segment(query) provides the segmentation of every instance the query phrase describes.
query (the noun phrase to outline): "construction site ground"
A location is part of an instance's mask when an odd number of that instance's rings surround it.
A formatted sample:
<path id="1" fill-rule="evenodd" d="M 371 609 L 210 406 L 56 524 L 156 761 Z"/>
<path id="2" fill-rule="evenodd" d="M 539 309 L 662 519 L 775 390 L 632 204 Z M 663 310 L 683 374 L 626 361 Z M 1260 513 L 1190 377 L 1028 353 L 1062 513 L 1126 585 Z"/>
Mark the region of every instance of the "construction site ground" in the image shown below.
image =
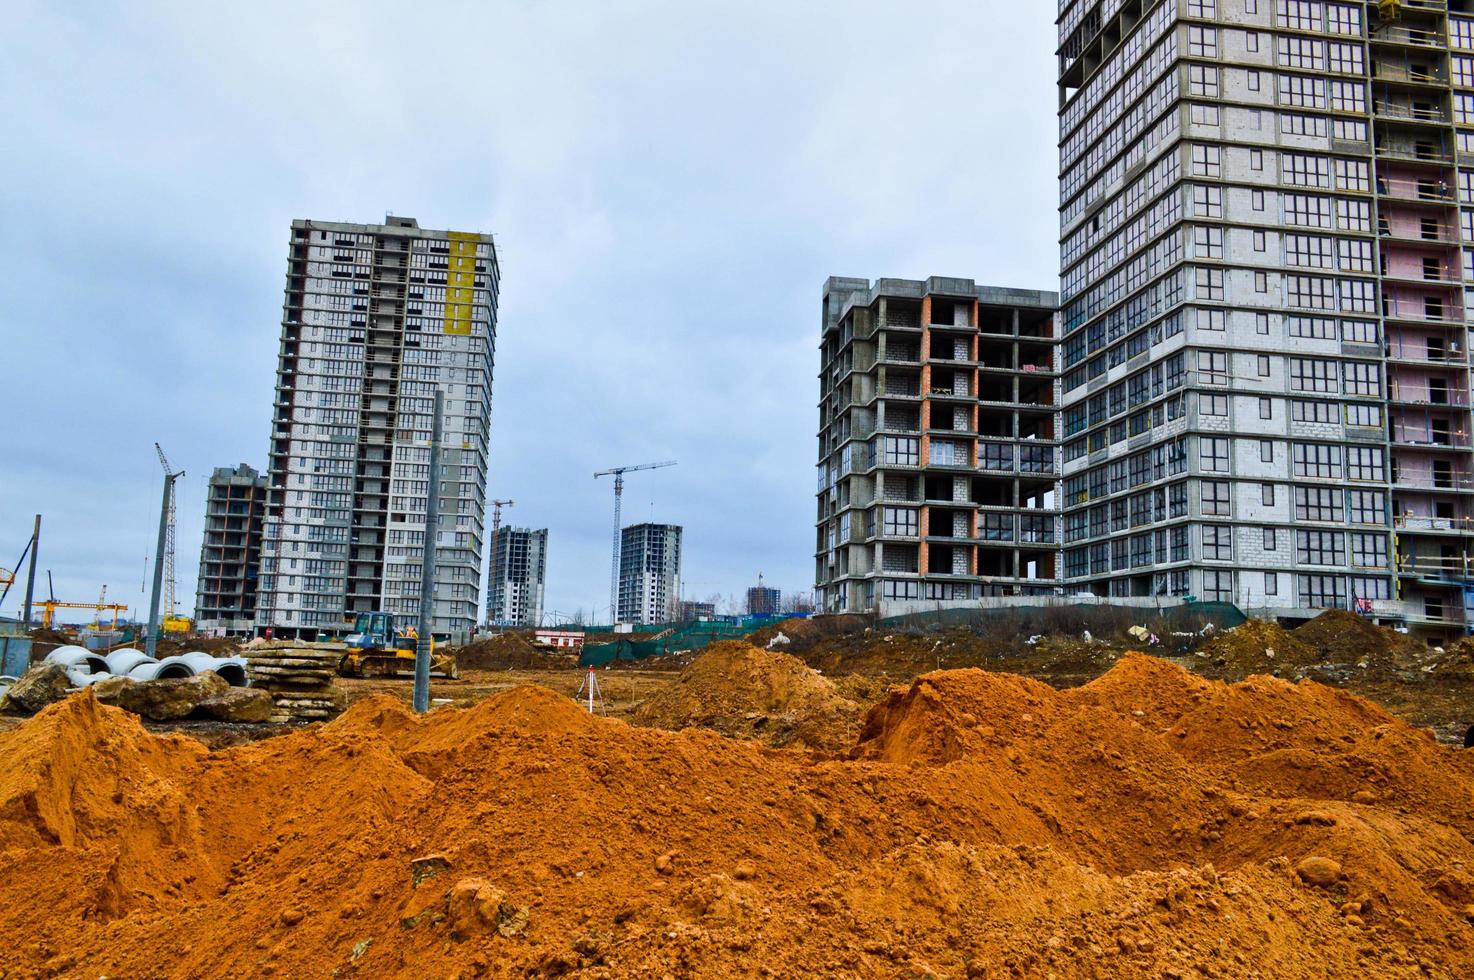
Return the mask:
<path id="1" fill-rule="evenodd" d="M 1469 724 L 1470 644 L 1439 652 L 1333 615 L 1298 631 L 1253 622 L 1227 634 L 1168 638 L 1164 657 L 1131 652 L 1116 626 L 1068 621 L 1050 634 L 1021 630 L 883 631 L 854 620 L 788 624 L 696 653 L 597 671 L 609 717 L 591 715 L 571 696 L 587 675 L 568 655 L 526 650 L 515 637 L 471 653 L 462 678 L 432 683 L 435 711 L 413 714 L 406 680 L 343 680 L 350 706 L 336 721 L 299 726 L 148 725 L 82 691 L 0 731 L 0 900 L 12 937 L 0 979 L 43 977 L 854 977 L 1333 978 L 1474 976 L 1474 755 L 1427 730 Z M 1389 695 L 1412 725 L 1349 689 Z"/>
<path id="2" fill-rule="evenodd" d="M 1127 650 L 1138 649 L 1205 677 L 1236 682 L 1255 674 L 1321 681 L 1370 699 L 1413 726 L 1426 729 L 1448 744 L 1461 744 L 1474 722 L 1474 640 L 1461 641 L 1440 653 L 1415 640 L 1343 612 L 1328 613 L 1295 631 L 1253 619 L 1237 629 L 1182 637 L 1159 625 L 1158 645 L 1148 647 L 1124 631 L 1135 623 L 1119 616 L 1104 618 L 1088 611 L 1036 620 L 1010 620 L 941 629 L 873 626 L 857 616 L 783 621 L 750 636 L 751 643 L 793 656 L 834 681 L 858 714 L 884 697 L 889 687 L 933 670 L 970 667 L 1016 674 L 1062 689 L 1082 685 L 1106 673 Z M 431 705 L 464 707 L 520 685 L 538 685 L 573 697 L 586 679 L 574 653 L 535 647 L 528 632 L 510 631 L 456 651 L 461 665 L 459 679 L 434 679 Z M 602 697 L 596 707 L 607 716 L 632 721 L 654 693 L 673 685 L 702 651 L 620 663 L 596 672 Z M 178 731 L 217 748 L 293 730 L 299 726 L 247 725 L 192 720 L 144 724 L 153 731 Z M 409 703 L 411 687 L 406 677 L 383 679 L 338 679 L 350 703 L 380 692 Z M 198 641 L 167 640 L 160 649 L 168 654 L 201 648 Z M 223 656 L 239 650 L 231 641 L 204 640 L 210 652 Z M 42 653 L 61 636 L 35 632 Z M 14 726 L 20 719 L 0 715 L 0 732 Z M 708 720 L 704 725 L 722 731 L 722 724 Z M 740 736 L 749 725 L 726 731 Z"/>

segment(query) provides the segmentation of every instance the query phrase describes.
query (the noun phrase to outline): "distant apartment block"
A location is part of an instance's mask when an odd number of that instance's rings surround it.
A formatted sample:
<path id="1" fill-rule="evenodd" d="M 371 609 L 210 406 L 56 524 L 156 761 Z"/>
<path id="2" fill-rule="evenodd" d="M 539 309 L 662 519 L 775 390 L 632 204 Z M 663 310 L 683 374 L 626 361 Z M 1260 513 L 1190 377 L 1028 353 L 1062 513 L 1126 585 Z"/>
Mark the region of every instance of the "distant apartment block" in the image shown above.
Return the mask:
<path id="1" fill-rule="evenodd" d="M 677 619 L 682 622 L 687 622 L 714 619 L 716 615 L 716 604 L 712 602 L 684 600 L 680 602 Z"/>
<path id="2" fill-rule="evenodd" d="M 748 589 L 746 593 L 746 610 L 749 615 L 776 615 L 780 610 L 782 598 L 780 589 L 764 586 L 760 573 L 758 584 L 754 587 Z"/>
<path id="3" fill-rule="evenodd" d="M 1326 607 L 1353 608 L 1434 638 L 1467 631 L 1474 479 L 1467 324 L 1474 278 L 1474 19 L 1465 0 L 1374 3 L 1291 0 L 1064 0 L 1059 6 L 1060 193 L 1063 348 L 1065 575 L 1071 588 L 1112 596 L 1194 596 L 1300 618 Z"/>
<path id="4" fill-rule="evenodd" d="M 548 529 L 533 530 L 525 528 L 503 527 L 493 537 L 490 574 L 486 598 L 487 622 L 493 626 L 532 628 L 540 625 L 544 599 Z"/>
<path id="5" fill-rule="evenodd" d="M 1053 593 L 1058 580 L 1058 389 L 1055 293 L 977 286 L 971 279 L 877 280 L 831 278 L 825 283 L 821 340 L 816 565 L 816 600 L 820 611 L 901 611 L 991 597 Z"/>
<path id="6" fill-rule="evenodd" d="M 197 629 L 233 635 L 249 635 L 255 627 L 258 575 L 264 520 L 267 479 L 253 468 L 243 463 L 234 468 L 222 467 L 214 470 L 208 483 L 203 537 L 196 594 L 195 618 Z"/>
<path id="7" fill-rule="evenodd" d="M 291 226 L 269 470 L 257 629 L 291 637 L 336 629 L 359 612 L 378 610 L 414 617 L 418 613 L 434 391 L 443 390 L 445 427 L 433 627 L 436 634 L 469 633 L 476 625 L 484 536 L 483 522 L 499 273 L 494 243 L 488 234 L 421 229 L 413 218 L 389 217 L 383 225 L 295 220 Z"/>
<path id="8" fill-rule="evenodd" d="M 682 528 L 674 525 L 643 523 L 623 528 L 621 537 L 617 622 L 646 625 L 676 620 L 680 608 Z"/>

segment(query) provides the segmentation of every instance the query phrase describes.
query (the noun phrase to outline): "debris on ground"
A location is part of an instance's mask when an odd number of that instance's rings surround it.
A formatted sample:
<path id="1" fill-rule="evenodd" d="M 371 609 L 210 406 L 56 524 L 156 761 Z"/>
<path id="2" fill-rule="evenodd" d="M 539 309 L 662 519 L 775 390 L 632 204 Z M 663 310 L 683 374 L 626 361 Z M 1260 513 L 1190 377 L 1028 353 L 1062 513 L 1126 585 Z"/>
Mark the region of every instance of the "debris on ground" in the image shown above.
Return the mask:
<path id="1" fill-rule="evenodd" d="M 470 707 L 417 716 L 391 696 L 366 697 L 333 722 L 213 753 L 186 737 L 149 735 L 136 718 L 80 692 L 0 735 L 0 897 L 12 934 L 5 970 L 20 976 L 598 976 L 770 976 L 1459 977 L 1474 975 L 1474 810 L 1474 754 L 1445 747 L 1363 699 L 1325 686 L 1261 676 L 1235 686 L 1201 678 L 1161 659 L 1128 653 L 1097 681 L 1069 690 L 978 669 L 934 671 L 892 691 L 867 717 L 850 759 L 781 750 L 700 730 L 671 732 L 590 716 L 563 694 L 519 687 Z M 416 861 L 434 855 L 444 864 L 431 876 Z"/>
<path id="2" fill-rule="evenodd" d="M 14 712 L 33 714 L 64 698 L 71 685 L 65 666 L 55 663 L 42 663 L 31 667 L 19 678 L 9 686 L 4 697 L 0 699 L 0 712 Z"/>
<path id="3" fill-rule="evenodd" d="M 269 694 L 274 705 L 269 721 L 280 723 L 320 721 L 336 717 L 345 707 L 345 692 L 334 683 L 339 661 L 345 650 L 340 644 L 296 643 L 281 641 L 249 648 L 245 651 L 248 674 L 253 687 Z"/>

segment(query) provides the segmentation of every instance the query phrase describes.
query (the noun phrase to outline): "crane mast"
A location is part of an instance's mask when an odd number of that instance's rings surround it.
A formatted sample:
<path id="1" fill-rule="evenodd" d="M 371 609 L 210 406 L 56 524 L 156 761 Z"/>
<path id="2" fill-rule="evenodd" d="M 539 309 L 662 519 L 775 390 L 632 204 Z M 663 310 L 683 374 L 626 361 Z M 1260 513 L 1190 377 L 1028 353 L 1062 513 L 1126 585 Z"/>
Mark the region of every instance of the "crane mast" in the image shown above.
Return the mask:
<path id="1" fill-rule="evenodd" d="M 597 478 L 610 475 L 614 476 L 614 521 L 612 539 L 611 575 L 610 588 L 611 622 L 618 622 L 617 600 L 621 537 L 622 492 L 624 485 L 624 473 L 629 472 L 661 468 L 677 465 L 677 461 L 662 461 L 658 462 L 613 468 L 593 474 Z"/>

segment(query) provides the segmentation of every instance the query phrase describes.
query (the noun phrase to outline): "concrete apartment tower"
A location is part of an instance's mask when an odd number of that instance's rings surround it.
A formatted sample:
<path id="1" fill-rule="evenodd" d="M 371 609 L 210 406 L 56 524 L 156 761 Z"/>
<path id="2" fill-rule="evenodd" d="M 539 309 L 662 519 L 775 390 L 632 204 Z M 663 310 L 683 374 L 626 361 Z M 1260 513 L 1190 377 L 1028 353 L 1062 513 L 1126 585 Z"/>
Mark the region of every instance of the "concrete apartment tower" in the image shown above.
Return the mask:
<path id="1" fill-rule="evenodd" d="M 781 590 L 763 585 L 763 575 L 760 572 L 757 585 L 746 590 L 746 610 L 748 615 L 775 615 L 780 611 L 782 599 Z"/>
<path id="2" fill-rule="evenodd" d="M 544 597 L 548 530 L 504 527 L 494 535 L 486 600 L 487 620 L 490 625 L 500 627 L 535 628 L 541 624 Z"/>
<path id="3" fill-rule="evenodd" d="M 1474 282 L 1474 169 L 1474 100 L 1474 27 L 1467 0 L 1374 3 L 1283 0 L 1063 0 L 1059 14 L 1060 198 L 1063 291 L 1065 575 L 1071 587 L 1111 596 L 1189 596 L 1297 617 L 1330 607 L 1353 608 L 1433 637 L 1464 631 L 1469 548 L 1471 433 L 1466 291 Z"/>
<path id="4" fill-rule="evenodd" d="M 825 284 L 822 311 L 815 604 L 825 612 L 876 611 L 885 616 L 949 605 L 977 604 L 984 597 L 1051 594 L 1058 588 L 1058 386 L 1055 293 L 979 286 L 969 279 L 868 280 L 831 277 Z"/>
<path id="5" fill-rule="evenodd" d="M 382 225 L 295 220 L 291 228 L 261 568 L 257 632 L 272 629 L 277 636 L 307 636 L 337 628 L 360 612 L 379 610 L 416 618 L 423 547 L 434 390 L 444 393 L 444 432 L 433 630 L 438 636 L 474 630 L 480 589 L 484 507 L 499 274 L 494 241 L 486 234 L 422 229 L 413 218 L 389 217 Z"/>
<path id="6" fill-rule="evenodd" d="M 645 625 L 674 621 L 680 610 L 682 544 L 683 528 L 675 525 L 644 523 L 623 528 L 621 538 L 617 622 Z"/>
<path id="7" fill-rule="evenodd" d="M 196 594 L 195 619 L 197 628 L 227 635 L 251 635 L 256 619 L 258 572 L 262 540 L 267 480 L 253 468 L 243 463 L 234 468 L 224 467 L 214 469 L 208 484 L 203 537 Z"/>

